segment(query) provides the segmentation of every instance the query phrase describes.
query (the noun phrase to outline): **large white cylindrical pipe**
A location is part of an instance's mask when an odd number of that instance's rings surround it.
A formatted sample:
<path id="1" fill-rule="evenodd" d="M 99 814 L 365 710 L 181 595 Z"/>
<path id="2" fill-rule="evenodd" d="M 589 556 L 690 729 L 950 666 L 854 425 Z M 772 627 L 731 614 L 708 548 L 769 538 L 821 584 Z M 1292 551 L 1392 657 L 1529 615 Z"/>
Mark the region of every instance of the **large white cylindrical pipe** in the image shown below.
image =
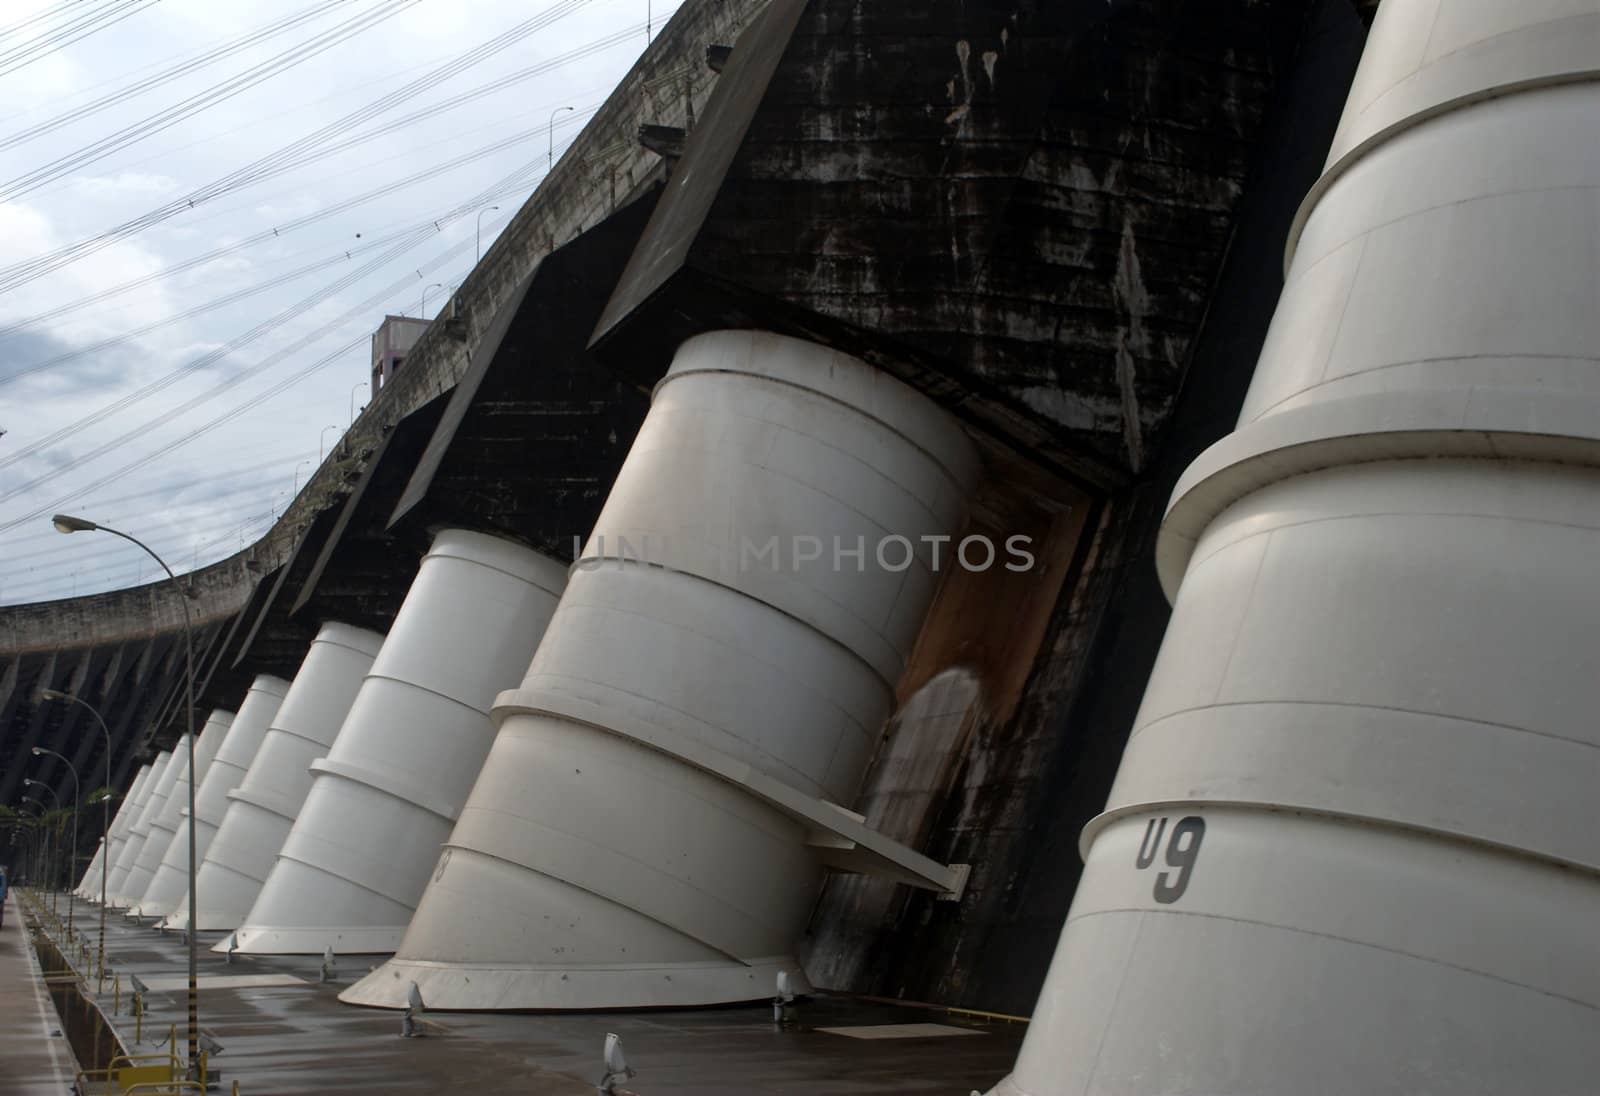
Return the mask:
<path id="1" fill-rule="evenodd" d="M 289 686 L 286 681 L 271 675 L 256 676 L 196 790 L 196 813 L 199 819 L 195 832 L 195 858 L 202 864 L 226 810 L 228 794 L 240 785 Z M 183 918 L 169 918 L 168 928 L 182 928 L 186 925 L 189 858 L 188 833 L 191 822 L 185 805 L 179 826 L 145 895 L 143 907 L 149 913 L 174 914 L 181 910 Z"/>
<path id="2" fill-rule="evenodd" d="M 327 757 L 312 762 L 312 787 L 254 907 L 232 939 L 246 953 L 392 953 L 398 944 L 495 736 L 488 712 L 496 695 L 521 679 L 567 582 L 565 566 L 505 540 L 459 529 L 438 533 Z"/>
<path id="3" fill-rule="evenodd" d="M 105 857 L 108 843 L 108 839 L 103 837 L 73 892 L 75 896 L 82 898 L 88 897 L 86 888 L 91 876 L 95 879 L 97 887 L 101 872 L 101 866 Z M 95 898 L 98 900 L 98 891 Z"/>
<path id="4" fill-rule="evenodd" d="M 128 838 L 118 856 L 108 880 L 109 902 L 120 907 L 128 905 L 125 884 L 150 832 L 150 824 L 164 802 L 171 783 L 167 779 L 169 772 L 175 782 L 177 769 L 173 763 L 174 752 L 164 750 L 157 755 L 135 818 L 128 831 Z"/>
<path id="5" fill-rule="evenodd" d="M 769 996 L 779 970 L 799 971 L 792 954 L 820 878 L 804 824 L 750 790 L 751 773 L 799 798 L 850 802 L 935 585 L 933 553 L 960 525 L 977 471 L 976 453 L 960 428 L 926 398 L 861 361 L 799 340 L 743 330 L 698 336 L 680 347 L 521 687 L 497 700 L 498 736 L 394 960 L 341 996 L 354 1003 L 404 1008 L 407 983 L 415 980 L 430 1008 L 584 1008 L 706 1004 Z"/>
<path id="6" fill-rule="evenodd" d="M 1015 1071 L 996 1091 L 1006 1096 L 1319 1093 L 1563 1094 L 1593 1091 L 1600 1072 L 1600 796 L 1600 582 L 1600 155 L 1600 0 L 1383 0 L 1326 174 L 1304 207 L 1283 295 L 1236 432 L 1197 458 L 1172 497 L 1157 558 L 1175 610 L 1105 813 L 1085 830 L 1085 871 Z"/>
<path id="7" fill-rule="evenodd" d="M 141 796 L 152 767 L 148 762 L 139 768 L 127 793 L 122 799 L 110 825 L 106 838 L 85 873 L 76 893 L 81 897 L 99 903 L 101 896 L 102 865 L 109 858 L 109 863 L 114 865 L 136 811 L 134 804 Z M 109 886 L 109 866 L 105 875 Z"/>
<path id="8" fill-rule="evenodd" d="M 118 895 L 117 884 L 127 876 L 125 870 L 119 875 L 118 870 L 133 834 L 133 830 L 145 807 L 164 766 L 158 754 L 157 759 L 142 766 L 137 780 L 122 808 L 114 834 L 112 847 L 109 854 L 109 869 L 106 892 L 108 901 L 114 901 Z"/>
<path id="9" fill-rule="evenodd" d="M 378 633 L 331 621 L 320 628 L 263 739 L 242 783 L 226 796 L 229 804 L 198 874 L 196 924 L 199 930 L 231 930 L 240 924 L 251 908 L 310 786 L 310 763 L 327 753 L 383 640 Z M 187 921 L 187 909 L 180 906 L 168 922 Z"/>
<path id="10" fill-rule="evenodd" d="M 131 902 L 143 915 L 164 916 L 170 909 L 170 901 L 162 901 L 163 893 L 151 894 L 150 888 L 186 813 L 190 775 L 189 758 L 180 754 L 175 760 L 177 778 L 160 813 L 152 822 L 149 835 L 125 884 L 125 889 L 130 896 L 137 890 L 140 896 Z M 194 744 L 195 782 L 202 780 L 219 745 L 234 720 L 235 713 L 221 709 L 213 709 Z"/>
<path id="11" fill-rule="evenodd" d="M 187 776 L 189 736 L 185 735 L 178 742 L 140 821 L 145 833 L 137 851 L 129 860 L 127 872 L 123 880 L 119 904 L 129 906 L 138 913 L 143 894 L 153 874 L 153 868 L 147 866 L 147 853 L 154 847 L 163 853 L 172 831 L 164 825 L 164 815 L 176 797 L 181 798 L 181 780 Z"/>

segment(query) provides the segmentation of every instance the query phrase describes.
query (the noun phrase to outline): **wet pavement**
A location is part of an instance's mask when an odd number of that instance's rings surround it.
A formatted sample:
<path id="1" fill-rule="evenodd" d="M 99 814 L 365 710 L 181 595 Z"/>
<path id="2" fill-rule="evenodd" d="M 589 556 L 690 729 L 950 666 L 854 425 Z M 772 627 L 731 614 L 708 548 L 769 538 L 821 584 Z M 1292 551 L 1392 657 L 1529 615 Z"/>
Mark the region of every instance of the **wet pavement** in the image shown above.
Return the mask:
<path id="1" fill-rule="evenodd" d="M 58 1096 L 69 1089 L 77 1069 L 44 985 L 43 976 L 29 942 L 15 888 L 6 894 L 3 920 L 0 924 L 0 1093 L 4 1096 Z"/>
<path id="2" fill-rule="evenodd" d="M 318 984 L 320 959 L 240 956 L 231 964 L 208 948 L 225 934 L 201 934 L 198 961 L 201 1025 L 225 1048 L 213 1062 L 226 1092 L 237 1079 L 242 1096 L 299 1096 L 326 1093 L 515 1093 L 521 1096 L 593 1096 L 599 1078 L 605 1034 L 617 1032 L 637 1076 L 623 1087 L 644 1096 L 849 1096 L 892 1093 L 907 1096 L 961 1096 L 987 1088 L 1010 1070 L 1026 1027 L 1017 1023 L 989 1025 L 937 1011 L 823 996 L 801 1004 L 798 1023 L 779 1029 L 772 1022 L 770 1004 L 713 1009 L 597 1014 L 428 1013 L 422 1038 L 400 1038 L 401 1014 L 342 1005 L 336 995 L 379 961 L 376 957 L 341 957 L 332 983 Z M 165 935 L 114 914 L 108 918 L 107 951 L 122 980 L 121 1014 L 112 1019 L 128 1045 L 135 1039 L 126 995 L 131 973 L 150 985 L 141 1051 L 153 1051 L 175 1023 L 184 1041 L 186 952 L 181 933 Z M 0 978 L 0 993 L 20 993 L 9 966 Z M 98 910 L 79 902 L 79 925 L 93 926 Z M 0 1039 L 10 1035 L 12 1013 L 0 1021 Z M 2 937 L 9 946 L 14 924 L 9 916 Z M 104 1006 L 111 1013 L 109 982 Z"/>

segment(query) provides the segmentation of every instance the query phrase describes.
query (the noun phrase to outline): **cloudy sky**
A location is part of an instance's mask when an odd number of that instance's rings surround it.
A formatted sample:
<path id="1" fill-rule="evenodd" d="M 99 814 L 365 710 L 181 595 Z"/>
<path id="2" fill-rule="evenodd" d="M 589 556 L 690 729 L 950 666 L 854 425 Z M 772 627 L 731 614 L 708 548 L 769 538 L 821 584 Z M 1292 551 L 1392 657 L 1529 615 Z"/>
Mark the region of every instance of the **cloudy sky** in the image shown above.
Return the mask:
<path id="1" fill-rule="evenodd" d="M 47 515 L 65 510 L 141 536 L 181 572 L 220 559 L 260 536 L 366 399 L 367 339 L 386 313 L 433 314 L 473 264 L 479 211 L 485 247 L 536 185 L 546 166 L 550 112 L 566 105 L 553 130 L 556 157 L 646 45 L 647 0 L 6 0 L 0 7 L 0 430 L 0 605 L 72 596 L 154 579 L 154 564 L 116 537 L 54 534 Z M 674 0 L 654 0 L 650 14 L 658 25 Z"/>

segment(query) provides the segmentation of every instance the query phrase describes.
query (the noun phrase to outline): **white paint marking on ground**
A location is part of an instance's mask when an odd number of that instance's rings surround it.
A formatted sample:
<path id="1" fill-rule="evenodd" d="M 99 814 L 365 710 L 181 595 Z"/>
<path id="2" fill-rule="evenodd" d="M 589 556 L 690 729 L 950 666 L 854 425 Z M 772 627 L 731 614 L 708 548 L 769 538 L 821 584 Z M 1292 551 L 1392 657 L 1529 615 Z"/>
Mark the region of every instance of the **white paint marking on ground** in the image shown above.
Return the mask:
<path id="1" fill-rule="evenodd" d="M 933 1023 L 908 1023 L 902 1024 L 870 1025 L 816 1028 L 816 1031 L 859 1039 L 905 1039 L 977 1035 L 984 1033 L 972 1029 Z"/>
<path id="2" fill-rule="evenodd" d="M 199 988 L 220 989 L 285 986 L 301 986 L 310 984 L 306 979 L 286 974 L 256 974 L 252 975 L 202 975 L 197 978 Z M 155 976 L 142 979 L 151 992 L 169 992 L 186 991 L 188 985 L 187 974 Z"/>
<path id="3" fill-rule="evenodd" d="M 34 993 L 41 1020 L 41 1033 L 51 1061 L 51 1067 L 58 1082 L 69 1089 L 73 1086 L 77 1072 L 75 1058 L 71 1067 L 63 1068 L 59 1046 L 65 1039 L 60 1035 L 51 1035 L 52 1031 L 65 1030 L 45 989 L 44 972 L 40 966 L 34 949 L 24 936 L 23 946 L 33 978 Z M 15 904 L 9 891 L 4 901 L 12 904 L 15 931 L 26 934 L 26 930 L 19 902 Z"/>

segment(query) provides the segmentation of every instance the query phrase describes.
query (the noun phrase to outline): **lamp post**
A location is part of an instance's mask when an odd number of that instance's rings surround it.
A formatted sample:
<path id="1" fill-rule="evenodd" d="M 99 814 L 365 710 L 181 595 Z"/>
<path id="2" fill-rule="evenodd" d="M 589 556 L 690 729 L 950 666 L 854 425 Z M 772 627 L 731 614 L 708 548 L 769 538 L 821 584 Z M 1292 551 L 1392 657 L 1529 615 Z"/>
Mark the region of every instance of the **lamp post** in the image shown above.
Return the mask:
<path id="1" fill-rule="evenodd" d="M 108 725 L 96 708 L 74 695 L 44 688 L 40 693 L 44 699 L 65 701 L 78 704 L 86 708 L 99 724 L 105 740 L 105 796 L 102 800 L 102 822 L 101 893 L 97 953 L 97 978 L 103 990 L 104 965 L 105 913 L 107 901 L 107 884 L 109 868 L 109 804 L 112 782 L 112 739 Z"/>
<path id="2" fill-rule="evenodd" d="M 42 800 L 29 796 L 23 795 L 18 802 L 25 803 L 31 803 L 39 807 L 38 831 L 33 851 L 33 867 L 32 871 L 42 878 L 44 874 L 45 850 L 48 839 L 48 835 L 43 823 L 43 817 L 48 809 Z M 36 878 L 34 884 L 36 890 L 38 883 Z"/>
<path id="3" fill-rule="evenodd" d="M 68 882 L 72 882 L 73 875 L 75 871 L 75 860 L 79 845 L 78 820 L 78 809 L 81 798 L 81 783 L 75 768 L 66 756 L 56 751 L 35 745 L 30 751 L 34 757 L 53 756 L 65 764 L 74 781 L 73 809 L 72 813 L 73 827 L 73 835 L 68 858 Z M 69 939 L 71 938 L 73 923 L 73 903 L 69 892 L 67 926 Z"/>
<path id="4" fill-rule="evenodd" d="M 319 456 L 318 461 L 319 467 L 324 458 L 324 449 L 325 439 L 327 431 L 332 430 L 336 431 L 340 429 L 336 424 L 331 424 L 323 428 L 319 436 Z"/>
<path id="5" fill-rule="evenodd" d="M 42 872 L 46 877 L 46 882 L 48 887 L 54 874 L 54 857 L 55 845 L 47 828 L 45 835 L 45 852 Z M 52 796 L 56 811 L 60 810 L 59 796 L 47 785 L 40 781 L 29 778 L 25 778 L 22 784 L 39 788 Z M 52 913 L 58 909 L 54 887 L 49 887 Z M 42 800 L 31 798 L 41 809 L 41 822 L 48 807 Z"/>
<path id="6" fill-rule="evenodd" d="M 434 288 L 444 288 L 443 283 L 432 283 L 423 289 L 419 309 L 419 318 L 426 320 L 426 296 L 429 291 Z"/>
<path id="7" fill-rule="evenodd" d="M 312 462 L 308 459 L 304 459 L 296 464 L 294 471 L 292 495 L 297 496 L 299 491 L 298 478 L 298 474 L 300 467 L 309 466 Z"/>
<path id="8" fill-rule="evenodd" d="M 368 382 L 359 382 L 352 387 L 350 395 L 350 412 L 349 419 L 352 426 L 355 413 L 354 402 L 354 397 L 356 390 L 368 387 Z"/>
<path id="9" fill-rule="evenodd" d="M 477 243 L 476 252 L 476 261 L 481 261 L 482 254 L 481 243 L 481 224 L 482 216 L 487 212 L 498 211 L 500 207 L 496 206 L 491 206 L 478 211 L 476 222 L 476 239 Z"/>
<path id="10" fill-rule="evenodd" d="M 188 812 L 191 820 L 195 819 L 195 764 L 194 721 L 195 685 L 192 626 L 188 596 L 179 583 L 176 575 L 163 559 L 147 545 L 129 534 L 79 517 L 57 514 L 52 517 L 53 526 L 63 534 L 85 531 L 102 531 L 129 541 L 151 556 L 167 574 L 183 611 L 186 673 L 186 720 L 188 767 Z M 198 1044 L 199 1034 L 198 1011 L 196 915 L 197 908 L 196 883 L 196 826 L 191 822 L 188 833 L 188 863 L 187 990 L 187 1051 L 191 1070 L 198 1068 Z"/>
<path id="11" fill-rule="evenodd" d="M 547 172 L 553 168 L 553 135 L 554 119 L 557 114 L 563 111 L 574 111 L 576 107 L 568 106 L 563 106 L 554 109 L 551 113 L 548 128 L 549 147 L 548 152 Z"/>
<path id="12" fill-rule="evenodd" d="M 32 826 L 23 826 L 20 822 L 14 823 L 13 845 L 19 832 L 25 845 L 20 855 L 21 859 L 14 867 L 10 880 L 13 885 L 17 885 L 22 876 L 29 874 L 30 870 L 28 866 L 35 856 L 35 836 Z M 21 797 L 14 810 L 18 818 L 33 819 L 26 811 L 26 797 Z"/>

